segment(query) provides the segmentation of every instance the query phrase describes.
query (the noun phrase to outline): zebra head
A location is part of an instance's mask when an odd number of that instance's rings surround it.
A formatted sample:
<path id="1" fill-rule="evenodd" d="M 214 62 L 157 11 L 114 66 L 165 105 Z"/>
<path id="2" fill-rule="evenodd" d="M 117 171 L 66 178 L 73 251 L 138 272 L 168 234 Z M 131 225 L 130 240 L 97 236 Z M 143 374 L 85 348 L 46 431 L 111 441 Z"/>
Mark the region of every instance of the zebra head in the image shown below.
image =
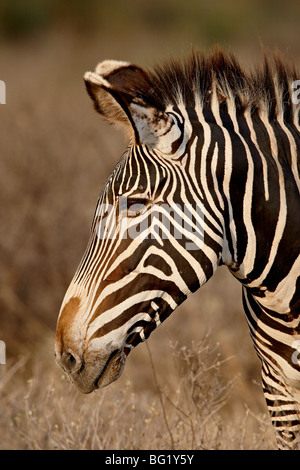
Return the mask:
<path id="1" fill-rule="evenodd" d="M 159 91 L 144 69 L 124 62 L 106 61 L 98 65 L 95 72 L 85 73 L 85 84 L 97 111 L 109 122 L 120 125 L 128 134 L 131 142 L 121 159 L 106 182 L 99 198 L 86 251 L 65 296 L 58 320 L 56 338 L 56 356 L 59 363 L 82 392 L 88 393 L 117 379 L 122 372 L 126 358 L 131 350 L 142 341 L 186 299 L 188 295 L 196 290 L 210 278 L 222 258 L 223 242 L 223 229 L 217 209 L 212 201 L 205 197 L 205 185 L 199 188 L 199 179 L 202 171 L 196 158 L 197 151 L 205 146 L 203 129 L 198 123 L 195 108 L 188 110 L 177 97 L 173 104 L 163 105 L 155 98 Z M 216 155 L 212 160 L 212 165 L 216 165 Z"/>

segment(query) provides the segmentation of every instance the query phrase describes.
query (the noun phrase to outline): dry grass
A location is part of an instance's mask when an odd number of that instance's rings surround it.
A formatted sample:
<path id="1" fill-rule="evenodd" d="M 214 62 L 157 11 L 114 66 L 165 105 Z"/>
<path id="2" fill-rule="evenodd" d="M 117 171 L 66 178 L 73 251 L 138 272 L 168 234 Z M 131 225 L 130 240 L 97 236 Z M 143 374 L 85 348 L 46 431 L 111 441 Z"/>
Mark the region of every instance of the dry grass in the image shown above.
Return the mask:
<path id="1" fill-rule="evenodd" d="M 1 43 L 1 80 L 5 81 L 7 89 L 7 104 L 0 107 L 0 135 L 1 149 L 0 172 L 1 204 L 0 243 L 0 339 L 7 343 L 7 365 L 0 365 L 0 449 L 172 449 L 233 449 L 274 448 L 274 440 L 260 384 L 259 364 L 253 349 L 242 310 L 240 286 L 223 268 L 201 290 L 186 301 L 151 337 L 148 342 L 132 352 L 122 377 L 108 388 L 88 396 L 81 395 L 70 385 L 54 362 L 53 339 L 58 311 L 65 291 L 85 248 L 97 197 L 104 181 L 123 151 L 124 142 L 115 130 L 101 123 L 92 107 L 83 85 L 82 74 L 101 60 L 108 58 L 134 61 L 148 65 L 155 59 L 183 49 L 180 45 L 184 34 L 188 45 L 192 39 L 184 28 L 181 35 L 174 34 L 168 41 L 162 34 L 136 29 L 124 39 L 124 31 L 111 30 L 107 25 L 104 34 L 75 35 L 59 24 L 55 31 L 14 43 Z"/>
<path id="2" fill-rule="evenodd" d="M 87 396 L 80 395 L 53 364 L 47 363 L 45 356 L 34 362 L 32 376 L 24 381 L 23 369 L 29 359 L 23 358 L 18 362 L 7 367 L 6 372 L 1 374 L 1 390 L 0 394 L 1 412 L 0 424 L 2 430 L 1 449 L 29 449 L 33 450 L 48 449 L 82 450 L 171 449 L 261 449 L 270 448 L 274 445 L 268 417 L 264 415 L 255 417 L 246 406 L 238 420 L 223 419 L 222 412 L 231 396 L 235 381 L 225 383 L 222 374 L 223 363 L 215 348 L 211 348 L 206 338 L 192 347 L 170 347 L 170 353 L 176 365 L 176 387 L 173 391 L 162 383 L 162 378 L 157 376 L 151 353 L 148 359 L 150 369 L 155 376 L 155 391 L 147 390 L 136 392 L 133 382 L 126 377 L 110 387 Z"/>

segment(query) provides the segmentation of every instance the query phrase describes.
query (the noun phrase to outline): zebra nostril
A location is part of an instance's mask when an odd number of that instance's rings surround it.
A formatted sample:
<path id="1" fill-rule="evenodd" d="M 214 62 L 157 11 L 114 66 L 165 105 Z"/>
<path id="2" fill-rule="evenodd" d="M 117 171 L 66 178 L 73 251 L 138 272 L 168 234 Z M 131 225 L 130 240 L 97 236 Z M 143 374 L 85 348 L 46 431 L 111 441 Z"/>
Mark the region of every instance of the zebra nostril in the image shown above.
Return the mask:
<path id="1" fill-rule="evenodd" d="M 75 372 L 81 368 L 82 366 L 82 362 L 81 358 L 70 351 L 67 351 L 62 354 L 61 359 L 62 364 L 67 371 L 71 373 Z"/>
<path id="2" fill-rule="evenodd" d="M 70 366 L 72 367 L 76 361 L 75 357 L 70 353 L 69 354 L 68 359 L 67 359 Z"/>

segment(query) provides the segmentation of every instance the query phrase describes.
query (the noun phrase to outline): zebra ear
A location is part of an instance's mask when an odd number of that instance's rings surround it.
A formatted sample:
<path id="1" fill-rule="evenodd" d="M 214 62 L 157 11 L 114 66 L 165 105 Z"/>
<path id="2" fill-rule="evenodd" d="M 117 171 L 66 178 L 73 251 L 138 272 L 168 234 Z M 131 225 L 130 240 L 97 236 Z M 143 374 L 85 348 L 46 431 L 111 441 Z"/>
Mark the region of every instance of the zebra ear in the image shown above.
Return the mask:
<path id="1" fill-rule="evenodd" d="M 85 73 L 84 78 L 87 90 L 90 96 L 94 102 L 95 108 L 105 119 L 112 123 L 121 125 L 129 135 L 134 137 L 134 141 L 136 145 L 141 144 L 147 145 L 158 149 L 167 154 L 170 154 L 172 150 L 172 143 L 180 137 L 181 132 L 177 123 L 172 116 L 165 112 L 157 109 L 151 102 L 151 84 L 147 74 L 142 68 L 125 62 L 111 61 L 104 61 L 97 65 L 95 72 L 89 72 Z"/>

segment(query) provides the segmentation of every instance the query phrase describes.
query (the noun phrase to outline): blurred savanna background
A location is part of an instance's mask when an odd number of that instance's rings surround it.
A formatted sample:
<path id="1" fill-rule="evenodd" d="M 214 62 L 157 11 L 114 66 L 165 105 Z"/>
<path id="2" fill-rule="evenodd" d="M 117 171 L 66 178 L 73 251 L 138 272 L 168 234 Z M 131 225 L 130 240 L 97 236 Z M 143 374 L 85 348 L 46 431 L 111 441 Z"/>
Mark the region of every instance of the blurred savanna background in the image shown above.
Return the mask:
<path id="1" fill-rule="evenodd" d="M 244 67 L 252 68 L 261 61 L 261 44 L 271 49 L 278 48 L 299 66 L 300 59 L 300 2 L 291 0 L 151 0 L 67 1 L 51 0 L 2 0 L 0 6 L 0 79 L 6 83 L 6 104 L 0 104 L 0 195 L 1 199 L 0 228 L 0 339 L 6 343 L 6 364 L 0 364 L 0 449 L 273 449 L 275 444 L 260 383 L 260 367 L 252 345 L 242 307 L 240 286 L 223 267 L 199 292 L 191 297 L 144 343 L 130 354 L 124 373 L 119 380 L 105 389 L 86 395 L 78 393 L 54 362 L 54 341 L 56 321 L 62 299 L 86 246 L 97 197 L 106 178 L 120 157 L 126 145 L 123 135 L 103 122 L 93 109 L 83 83 L 83 74 L 104 59 L 126 60 L 146 67 L 172 56 L 184 57 L 192 48 L 209 49 L 216 43 L 236 53 Z"/>

